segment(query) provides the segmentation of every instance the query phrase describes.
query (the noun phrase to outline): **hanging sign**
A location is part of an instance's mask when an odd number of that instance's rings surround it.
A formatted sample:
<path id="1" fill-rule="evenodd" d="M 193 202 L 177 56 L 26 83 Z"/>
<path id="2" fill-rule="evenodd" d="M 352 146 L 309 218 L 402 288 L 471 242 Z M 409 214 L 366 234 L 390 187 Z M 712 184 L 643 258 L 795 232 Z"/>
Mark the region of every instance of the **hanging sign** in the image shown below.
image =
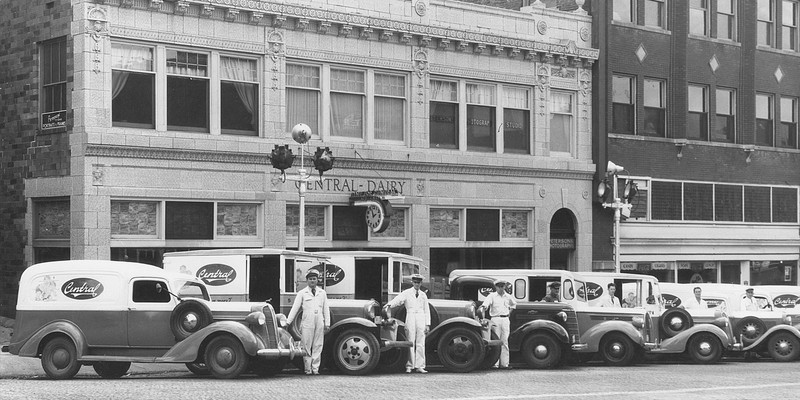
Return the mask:
<path id="1" fill-rule="evenodd" d="M 395 190 L 381 190 L 377 191 L 355 192 L 350 195 L 350 204 L 354 206 L 366 206 L 365 221 L 367 225 L 373 233 L 379 233 L 383 232 L 389 227 L 390 221 L 390 217 L 393 213 L 392 207 L 389 199 L 397 199 L 404 198 Z"/>

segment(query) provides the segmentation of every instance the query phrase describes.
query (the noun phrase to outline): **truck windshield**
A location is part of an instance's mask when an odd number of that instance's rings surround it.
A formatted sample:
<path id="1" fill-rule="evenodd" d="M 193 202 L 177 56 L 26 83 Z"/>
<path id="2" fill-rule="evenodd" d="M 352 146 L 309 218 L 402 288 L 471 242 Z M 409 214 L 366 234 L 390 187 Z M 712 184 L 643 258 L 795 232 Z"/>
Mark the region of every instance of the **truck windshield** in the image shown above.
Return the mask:
<path id="1" fill-rule="evenodd" d="M 584 282 L 576 280 L 574 282 L 576 288 L 577 300 L 583 302 L 587 302 L 586 293 L 586 286 L 585 282 Z"/>

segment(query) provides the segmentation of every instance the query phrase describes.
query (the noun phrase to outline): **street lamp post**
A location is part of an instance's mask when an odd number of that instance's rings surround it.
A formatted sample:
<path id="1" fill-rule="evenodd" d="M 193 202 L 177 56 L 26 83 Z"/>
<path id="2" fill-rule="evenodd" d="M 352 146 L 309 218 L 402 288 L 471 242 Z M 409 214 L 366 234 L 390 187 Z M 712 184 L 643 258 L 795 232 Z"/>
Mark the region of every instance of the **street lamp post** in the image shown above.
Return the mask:
<path id="1" fill-rule="evenodd" d="M 299 150 L 300 154 L 300 164 L 296 176 L 287 176 L 285 170 L 291 167 L 295 158 L 289 146 L 280 146 L 276 145 L 269 157 L 274 168 L 281 170 L 281 181 L 286 183 L 286 180 L 298 182 L 299 206 L 298 251 L 304 251 L 305 231 L 305 198 L 308 182 L 320 182 L 324 181 L 323 173 L 328 170 L 332 169 L 334 158 L 328 146 L 324 148 L 318 147 L 314 155 L 313 160 L 314 167 L 319 173 L 319 177 L 310 175 L 306 169 L 304 163 L 306 148 L 312 134 L 310 127 L 301 123 L 294 126 L 292 130 L 292 136 L 295 141 L 301 145 Z"/>
<path id="2" fill-rule="evenodd" d="M 621 215 L 630 216 L 632 204 L 629 203 L 637 193 L 637 184 L 629 180 L 626 184 L 622 198 L 620 198 L 617 189 L 617 176 L 620 172 L 624 171 L 624 167 L 615 164 L 610 161 L 607 163 L 606 177 L 600 184 L 598 188 L 598 195 L 602 202 L 604 208 L 614 208 L 614 224 L 613 228 L 614 244 L 614 264 L 615 272 L 619 273 L 621 271 L 620 264 L 620 229 Z M 610 177 L 612 181 L 610 188 L 608 182 Z M 610 195 L 613 201 L 608 203 Z"/>

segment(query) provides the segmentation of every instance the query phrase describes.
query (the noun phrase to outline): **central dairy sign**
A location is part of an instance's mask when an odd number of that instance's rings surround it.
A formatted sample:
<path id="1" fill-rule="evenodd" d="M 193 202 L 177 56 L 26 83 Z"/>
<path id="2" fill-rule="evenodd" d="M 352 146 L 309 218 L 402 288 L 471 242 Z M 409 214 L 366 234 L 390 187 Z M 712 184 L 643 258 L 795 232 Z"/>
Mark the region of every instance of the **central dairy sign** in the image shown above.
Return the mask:
<path id="1" fill-rule="evenodd" d="M 362 179 L 358 178 L 327 178 L 323 181 L 310 181 L 305 183 L 295 182 L 295 187 L 298 188 L 301 184 L 305 184 L 307 190 L 312 191 L 335 192 L 361 192 L 384 191 L 395 191 L 401 195 L 405 194 L 409 187 L 408 181 L 392 180 Z"/>

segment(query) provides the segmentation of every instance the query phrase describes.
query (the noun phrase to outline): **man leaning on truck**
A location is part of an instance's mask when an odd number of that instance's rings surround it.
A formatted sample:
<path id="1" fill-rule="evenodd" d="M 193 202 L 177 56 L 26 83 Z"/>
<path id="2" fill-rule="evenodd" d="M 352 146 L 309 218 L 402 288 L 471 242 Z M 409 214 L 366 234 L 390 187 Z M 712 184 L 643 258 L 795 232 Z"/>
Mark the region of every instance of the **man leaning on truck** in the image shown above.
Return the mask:
<path id="1" fill-rule="evenodd" d="M 306 351 L 306 356 L 303 356 L 305 375 L 318 375 L 320 366 L 324 335 L 330 328 L 331 317 L 326 294 L 324 290 L 316 287 L 320 274 L 317 270 L 311 269 L 306 273 L 307 287 L 299 291 L 287 319 L 288 326 L 293 322 L 301 308 L 303 313 L 301 327 L 302 344 Z"/>

